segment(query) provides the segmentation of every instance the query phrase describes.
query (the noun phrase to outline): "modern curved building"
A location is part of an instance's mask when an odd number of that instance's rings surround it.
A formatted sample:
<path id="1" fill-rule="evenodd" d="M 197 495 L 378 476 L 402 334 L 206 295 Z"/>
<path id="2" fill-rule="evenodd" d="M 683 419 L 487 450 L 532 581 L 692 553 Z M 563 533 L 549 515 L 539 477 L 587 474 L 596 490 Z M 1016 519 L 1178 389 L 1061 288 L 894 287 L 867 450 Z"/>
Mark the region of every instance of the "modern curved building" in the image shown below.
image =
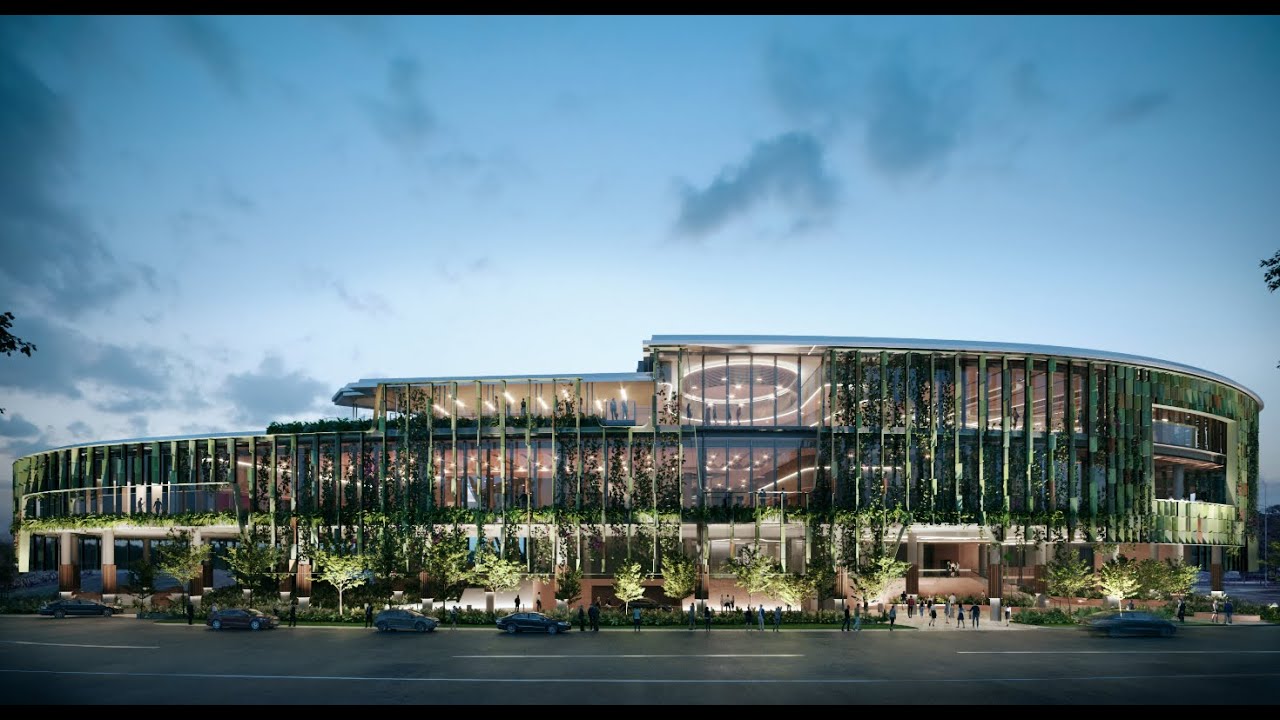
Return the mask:
<path id="1" fill-rule="evenodd" d="M 772 556 L 789 572 L 806 572 L 815 562 L 836 566 L 879 542 L 911 564 L 902 588 L 912 594 L 954 580 L 951 567 L 996 599 L 1012 586 L 1038 583 L 1053 543 L 1071 543 L 1087 555 L 1099 542 L 1117 543 L 1128 557 L 1183 558 L 1210 571 L 1216 589 L 1225 570 L 1256 566 L 1256 542 L 1247 526 L 1257 507 L 1259 396 L 1225 377 L 1183 364 L 1125 354 L 1027 344 L 847 337 L 665 335 L 647 340 L 636 372 L 545 376 L 377 378 L 354 381 L 334 393 L 333 402 L 368 419 L 275 425 L 268 431 L 77 444 L 20 458 L 14 464 L 15 526 L 21 569 L 58 569 L 63 592 L 77 590 L 81 571 L 102 568 L 104 592 L 114 592 L 116 572 L 175 526 L 188 527 L 213 548 L 236 540 L 243 519 L 270 526 L 276 542 L 292 545 L 303 527 L 322 533 L 343 530 L 363 546 L 390 525 L 402 530 L 451 523 L 517 552 L 534 575 L 569 566 L 582 570 L 591 595 L 607 594 L 612 574 L 622 561 L 639 560 L 655 579 L 672 551 L 697 560 L 702 599 L 735 592 L 723 562 L 747 546 Z M 296 592 L 310 594 L 306 561 L 294 564 Z M 537 582 L 533 590 L 550 607 L 550 589 Z"/>

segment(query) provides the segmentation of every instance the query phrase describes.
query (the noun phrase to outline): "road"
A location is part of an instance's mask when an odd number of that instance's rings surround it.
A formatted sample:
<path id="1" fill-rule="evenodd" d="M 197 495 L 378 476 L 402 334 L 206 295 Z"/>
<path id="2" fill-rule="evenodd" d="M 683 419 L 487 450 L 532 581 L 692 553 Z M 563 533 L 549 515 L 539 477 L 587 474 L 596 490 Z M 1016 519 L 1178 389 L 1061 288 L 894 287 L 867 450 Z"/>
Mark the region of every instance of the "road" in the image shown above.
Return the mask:
<path id="1" fill-rule="evenodd" d="M 8 704 L 177 705 L 523 704 L 766 705 L 819 704 L 1081 704 L 1273 704 L 1280 677 L 1280 626 L 1186 626 L 1173 638 L 1091 638 L 1074 629 L 1040 628 L 1019 632 L 898 630 L 843 633 L 836 630 L 766 632 L 719 629 L 714 631 L 656 630 L 508 636 L 486 629 L 441 630 L 430 634 L 382 634 L 357 628 L 282 628 L 264 632 L 224 631 L 126 618 L 53 619 L 29 616 L 0 616 L 0 691 Z"/>

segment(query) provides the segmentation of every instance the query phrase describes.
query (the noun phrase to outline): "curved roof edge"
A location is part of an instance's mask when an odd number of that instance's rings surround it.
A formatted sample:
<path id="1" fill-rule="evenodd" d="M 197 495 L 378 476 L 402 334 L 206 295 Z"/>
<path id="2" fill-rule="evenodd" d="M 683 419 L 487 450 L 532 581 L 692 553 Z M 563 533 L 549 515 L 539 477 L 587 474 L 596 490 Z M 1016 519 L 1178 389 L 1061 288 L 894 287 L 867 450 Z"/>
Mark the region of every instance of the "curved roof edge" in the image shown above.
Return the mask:
<path id="1" fill-rule="evenodd" d="M 823 336 L 747 335 L 654 335 L 643 343 L 645 348 L 671 346 L 706 346 L 738 349 L 763 346 L 800 352 L 821 347 L 847 347 L 912 350 L 925 350 L 976 353 L 1046 355 L 1079 357 L 1083 359 L 1141 365 L 1200 377 L 1230 386 L 1246 394 L 1257 402 L 1260 410 L 1264 407 L 1263 401 L 1257 393 L 1245 386 L 1222 375 L 1189 365 L 1143 356 L 1071 347 L 1020 343 L 929 339 Z"/>
<path id="2" fill-rule="evenodd" d="M 271 435 L 263 431 L 204 433 L 180 435 L 132 438 L 96 441 L 69 444 L 28 453 L 17 457 L 28 457 L 45 453 L 78 448 L 95 447 L 106 445 L 113 445 L 210 439 L 240 438 L 249 437 L 265 437 Z"/>

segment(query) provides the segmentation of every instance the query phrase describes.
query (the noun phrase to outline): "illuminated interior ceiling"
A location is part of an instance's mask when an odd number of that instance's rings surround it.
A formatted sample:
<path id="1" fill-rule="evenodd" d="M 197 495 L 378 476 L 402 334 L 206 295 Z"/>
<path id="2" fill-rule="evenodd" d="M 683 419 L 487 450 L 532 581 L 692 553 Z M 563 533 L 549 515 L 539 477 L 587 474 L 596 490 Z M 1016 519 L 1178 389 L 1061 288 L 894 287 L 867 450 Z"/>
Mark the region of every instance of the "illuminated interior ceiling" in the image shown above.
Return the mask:
<path id="1" fill-rule="evenodd" d="M 1224 467 L 1223 463 L 1176 456 L 1156 454 L 1153 459 L 1157 462 L 1164 464 L 1182 466 L 1188 469 L 1197 470 L 1219 470 Z"/>
<path id="2" fill-rule="evenodd" d="M 685 373 L 682 385 L 683 399 L 698 403 L 705 403 L 744 405 L 766 402 L 771 403 L 781 394 L 794 393 L 798 376 L 798 367 L 793 363 L 782 362 L 752 365 L 749 359 L 693 367 Z"/>

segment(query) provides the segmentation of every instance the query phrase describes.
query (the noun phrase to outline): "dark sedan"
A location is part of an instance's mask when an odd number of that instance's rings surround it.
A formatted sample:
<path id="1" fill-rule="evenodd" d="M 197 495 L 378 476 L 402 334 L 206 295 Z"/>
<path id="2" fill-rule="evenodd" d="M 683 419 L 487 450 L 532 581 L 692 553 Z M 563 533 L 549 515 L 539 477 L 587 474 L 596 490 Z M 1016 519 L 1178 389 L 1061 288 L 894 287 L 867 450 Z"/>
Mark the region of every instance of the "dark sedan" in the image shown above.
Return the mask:
<path id="1" fill-rule="evenodd" d="M 438 627 L 439 621 L 435 618 L 411 609 L 385 609 L 376 616 L 374 626 L 378 631 L 383 632 L 398 630 L 407 630 L 421 633 L 432 632 Z"/>
<path id="2" fill-rule="evenodd" d="M 1152 636 L 1169 637 L 1176 633 L 1177 627 L 1173 622 L 1161 616 L 1142 611 L 1106 611 L 1091 616 L 1086 619 L 1084 627 L 1089 633 L 1100 636 Z"/>
<path id="3" fill-rule="evenodd" d="M 255 631 L 265 629 L 271 629 L 277 627 L 279 622 L 278 618 L 255 609 L 228 608 L 212 613 L 206 621 L 206 625 L 215 630 L 227 628 L 249 629 Z"/>
<path id="4" fill-rule="evenodd" d="M 497 628 L 509 634 L 514 634 L 518 632 L 539 632 L 553 634 L 568 632 L 572 629 L 572 624 L 567 621 L 554 619 L 544 614 L 535 612 L 522 612 L 504 616 L 496 621 Z"/>
<path id="5" fill-rule="evenodd" d="M 92 600 L 79 598 L 73 598 L 54 601 L 42 606 L 38 611 L 39 615 L 51 616 L 55 618 L 63 618 L 69 616 L 100 616 L 109 617 L 116 613 L 121 612 L 121 608 Z"/>

